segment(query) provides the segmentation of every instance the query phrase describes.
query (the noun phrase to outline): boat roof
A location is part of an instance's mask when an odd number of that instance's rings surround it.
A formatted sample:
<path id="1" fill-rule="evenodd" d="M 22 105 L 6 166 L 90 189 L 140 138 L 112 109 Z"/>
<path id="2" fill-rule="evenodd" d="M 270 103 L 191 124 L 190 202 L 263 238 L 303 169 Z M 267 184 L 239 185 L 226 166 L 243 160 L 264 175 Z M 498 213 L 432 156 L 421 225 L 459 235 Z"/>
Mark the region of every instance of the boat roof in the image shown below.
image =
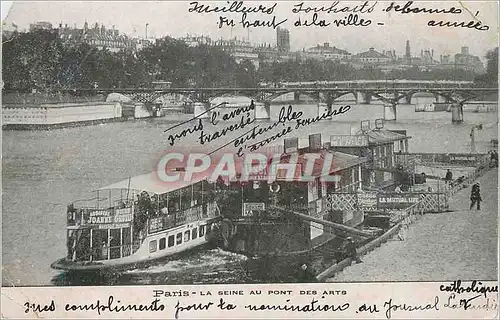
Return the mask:
<path id="1" fill-rule="evenodd" d="M 149 193 L 162 194 L 177 190 L 207 179 L 207 176 L 202 174 L 195 175 L 188 181 L 181 179 L 171 182 L 166 182 L 159 179 L 157 172 L 154 171 L 149 173 L 128 178 L 119 182 L 114 183 L 110 185 L 99 188 L 97 191 L 119 189 L 127 189 L 141 191 L 145 191 Z"/>
<path id="2" fill-rule="evenodd" d="M 397 141 L 410 139 L 411 137 L 402 134 L 387 130 L 373 130 L 366 133 L 368 135 L 369 143 L 373 145 L 374 144 L 383 144 L 392 142 Z"/>

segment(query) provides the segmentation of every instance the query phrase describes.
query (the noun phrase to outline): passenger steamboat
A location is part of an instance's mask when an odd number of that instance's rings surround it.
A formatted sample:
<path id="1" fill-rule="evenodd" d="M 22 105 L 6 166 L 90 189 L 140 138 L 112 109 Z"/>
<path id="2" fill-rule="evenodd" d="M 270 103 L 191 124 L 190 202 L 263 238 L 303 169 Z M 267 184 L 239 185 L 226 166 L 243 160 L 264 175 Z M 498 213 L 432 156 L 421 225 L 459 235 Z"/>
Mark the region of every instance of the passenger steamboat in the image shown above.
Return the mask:
<path id="1" fill-rule="evenodd" d="M 52 263 L 51 268 L 68 271 L 95 271 L 133 268 L 147 264 L 152 261 L 172 256 L 210 243 L 216 232 L 221 216 L 219 207 L 216 200 L 216 186 L 204 178 L 199 178 L 194 180 L 165 183 L 158 180 L 154 172 L 134 177 L 97 189 L 96 205 L 92 206 L 77 206 L 75 202 L 67 207 L 67 256 Z M 107 194 L 107 198 L 102 199 L 102 193 Z M 107 205 L 100 205 L 105 201 Z"/>

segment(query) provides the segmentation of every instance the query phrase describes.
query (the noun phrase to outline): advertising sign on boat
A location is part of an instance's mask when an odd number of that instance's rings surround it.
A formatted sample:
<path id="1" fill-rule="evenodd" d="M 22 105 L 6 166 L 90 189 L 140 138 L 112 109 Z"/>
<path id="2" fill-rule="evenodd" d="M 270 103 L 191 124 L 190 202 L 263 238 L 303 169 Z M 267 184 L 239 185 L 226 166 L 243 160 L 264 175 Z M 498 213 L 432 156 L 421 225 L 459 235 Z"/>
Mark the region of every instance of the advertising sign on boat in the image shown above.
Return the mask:
<path id="1" fill-rule="evenodd" d="M 364 135 L 331 135 L 330 138 L 330 142 L 332 147 L 367 147 L 369 142 L 368 140 L 368 136 Z"/>
<path id="2" fill-rule="evenodd" d="M 265 210 L 265 203 L 244 203 L 243 206 L 243 216 L 250 216 L 252 215 L 254 211 L 261 211 Z"/>
<path id="3" fill-rule="evenodd" d="M 366 211 L 377 211 L 377 193 L 373 192 L 366 192 L 362 193 L 358 193 L 358 204 L 361 210 Z"/>
<path id="4" fill-rule="evenodd" d="M 285 153 L 289 153 L 297 151 L 298 147 L 298 137 L 294 137 L 296 138 L 288 138 L 284 139 L 284 151 Z"/>
<path id="5" fill-rule="evenodd" d="M 132 220 L 133 219 L 132 208 L 124 208 L 115 210 L 109 209 L 104 209 L 91 211 L 87 213 L 85 221 L 87 225 L 95 226 L 100 229 L 117 228 L 122 228 L 129 227 Z"/>
<path id="6" fill-rule="evenodd" d="M 424 153 L 415 153 L 411 154 L 404 154 L 401 156 L 416 160 L 423 164 L 428 163 L 443 163 L 457 165 L 465 166 L 469 166 L 473 167 L 478 165 L 483 159 L 487 159 L 487 156 L 483 154 L 452 153 L 445 154 Z M 396 153 L 397 161 L 401 161 L 405 159 L 403 158 L 399 159 L 398 155 Z"/>
<path id="7" fill-rule="evenodd" d="M 377 205 L 379 209 L 383 208 L 392 209 L 397 209 L 406 208 L 411 206 L 419 202 L 424 195 L 423 194 L 410 193 L 406 194 L 389 194 L 379 195 L 377 201 Z"/>
<path id="8" fill-rule="evenodd" d="M 468 165 L 473 166 L 477 165 L 478 162 L 480 162 L 481 158 L 485 156 L 482 155 L 466 154 L 449 154 L 448 157 L 448 162 L 452 164 Z"/>
<path id="9" fill-rule="evenodd" d="M 161 218 L 152 218 L 151 220 L 150 218 L 149 231 L 151 233 L 152 233 L 163 230 L 163 219 Z"/>

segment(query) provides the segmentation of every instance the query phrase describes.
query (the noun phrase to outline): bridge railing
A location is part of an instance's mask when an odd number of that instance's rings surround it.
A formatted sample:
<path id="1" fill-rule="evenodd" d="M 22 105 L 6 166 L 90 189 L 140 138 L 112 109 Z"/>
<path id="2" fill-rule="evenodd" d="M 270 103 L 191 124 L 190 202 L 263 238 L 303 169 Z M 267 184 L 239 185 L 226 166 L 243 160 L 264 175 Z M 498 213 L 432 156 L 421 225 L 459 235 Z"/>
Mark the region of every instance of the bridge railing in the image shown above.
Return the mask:
<path id="1" fill-rule="evenodd" d="M 469 153 L 395 153 L 395 162 L 404 165 L 415 164 L 445 164 L 466 166 L 473 167 L 478 167 L 483 165 L 488 159 L 488 154 L 481 154 L 477 153 L 473 154 Z"/>

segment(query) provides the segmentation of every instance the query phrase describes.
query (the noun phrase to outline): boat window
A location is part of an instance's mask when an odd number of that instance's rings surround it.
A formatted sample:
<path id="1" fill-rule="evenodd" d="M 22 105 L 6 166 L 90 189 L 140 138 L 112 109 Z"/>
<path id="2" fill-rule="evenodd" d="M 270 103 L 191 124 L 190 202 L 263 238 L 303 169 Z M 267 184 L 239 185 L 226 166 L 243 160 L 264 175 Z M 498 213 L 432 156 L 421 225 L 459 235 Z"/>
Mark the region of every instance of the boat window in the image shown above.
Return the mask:
<path id="1" fill-rule="evenodd" d="M 71 244 L 69 248 L 70 253 L 67 254 L 72 258 L 75 252 L 77 261 L 86 261 L 90 260 L 91 253 L 90 246 L 90 229 L 84 229 L 82 230 L 78 230 L 71 233 L 71 239 L 68 238 L 68 241 L 71 241 Z M 107 255 L 106 257 L 105 259 L 107 259 Z"/>
<path id="2" fill-rule="evenodd" d="M 199 229 L 195 228 L 193 229 L 192 230 L 192 239 L 196 239 L 198 235 L 198 230 Z"/>
<path id="3" fill-rule="evenodd" d="M 129 227 L 125 228 L 123 228 L 122 235 L 122 244 L 123 248 L 122 251 L 122 255 L 123 257 L 128 256 L 131 254 L 131 231 Z"/>
<path id="4" fill-rule="evenodd" d="M 157 251 L 157 240 L 152 240 L 151 242 L 150 240 L 149 247 L 149 252 L 152 253 Z"/>
<path id="5" fill-rule="evenodd" d="M 191 234 L 190 230 L 186 230 L 188 231 L 185 231 L 184 236 L 184 242 L 186 242 L 190 240 L 190 234 Z"/>
<path id="6" fill-rule="evenodd" d="M 171 214 L 176 212 L 180 210 L 180 199 L 179 190 L 176 190 L 169 195 L 168 204 L 168 212 Z"/>
<path id="7" fill-rule="evenodd" d="M 199 230 L 199 237 L 200 237 L 204 236 L 205 232 L 205 225 L 200 225 Z"/>
<path id="8" fill-rule="evenodd" d="M 168 247 L 170 247 L 174 246 L 175 242 L 174 241 L 174 235 L 172 235 L 168 237 Z"/>
<path id="9" fill-rule="evenodd" d="M 182 243 L 182 233 L 178 233 L 176 236 L 176 244 L 178 245 Z"/>
<path id="10" fill-rule="evenodd" d="M 206 232 L 208 235 L 211 231 L 211 224 L 207 224 L 206 227 Z"/>
<path id="11" fill-rule="evenodd" d="M 191 206 L 192 195 L 191 191 L 191 186 L 183 188 L 180 191 L 182 195 L 181 196 L 181 210 L 184 210 L 190 208 Z"/>
<path id="12" fill-rule="evenodd" d="M 318 198 L 323 198 L 323 192 L 322 183 L 319 178 L 316 181 L 317 188 L 318 194 Z"/>
<path id="13" fill-rule="evenodd" d="M 193 191 L 194 199 L 193 199 L 196 204 L 198 204 L 202 203 L 202 197 L 203 199 L 202 191 L 202 187 L 203 181 L 200 182 L 193 185 Z"/>
<path id="14" fill-rule="evenodd" d="M 159 250 L 162 250 L 166 248 L 166 238 L 161 238 L 159 241 Z"/>
<path id="15" fill-rule="evenodd" d="M 121 242 L 121 229 L 110 229 L 110 259 L 115 259 L 120 258 L 121 254 L 121 248 L 120 250 Z"/>
<path id="16" fill-rule="evenodd" d="M 97 230 L 93 230 L 92 237 L 92 254 L 93 260 L 107 260 L 108 258 L 107 248 L 108 234 L 108 229 L 95 229 Z"/>

